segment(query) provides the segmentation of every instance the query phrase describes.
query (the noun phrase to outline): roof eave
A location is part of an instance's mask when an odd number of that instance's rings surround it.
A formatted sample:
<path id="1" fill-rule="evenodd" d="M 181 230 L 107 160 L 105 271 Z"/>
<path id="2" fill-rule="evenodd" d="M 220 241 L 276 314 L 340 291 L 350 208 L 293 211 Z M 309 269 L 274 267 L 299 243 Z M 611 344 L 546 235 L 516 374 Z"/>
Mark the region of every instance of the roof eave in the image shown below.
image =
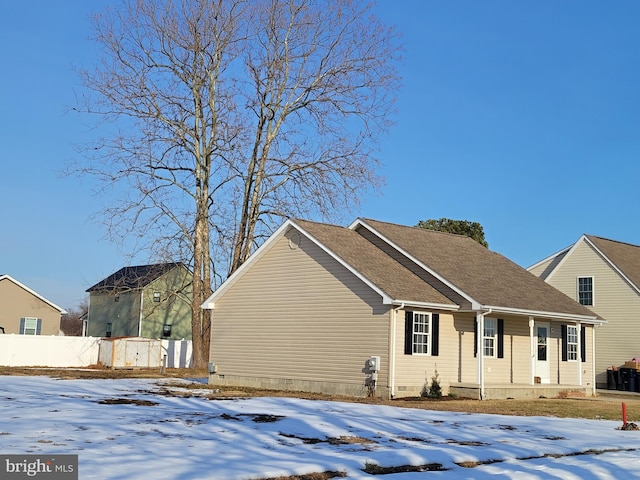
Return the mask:
<path id="1" fill-rule="evenodd" d="M 400 307 L 407 307 L 442 310 L 455 311 L 460 311 L 460 306 L 455 304 L 444 304 L 428 302 L 424 302 L 409 300 L 393 300 L 390 304 Z"/>
<path id="2" fill-rule="evenodd" d="M 529 316 L 540 318 L 558 319 L 577 322 L 595 324 L 599 325 L 607 323 L 607 321 L 599 318 L 597 315 L 585 315 L 568 313 L 543 311 L 524 309 L 509 307 L 484 305 L 482 309 L 485 310 L 490 310 L 494 313 L 512 314 L 516 315 Z"/>

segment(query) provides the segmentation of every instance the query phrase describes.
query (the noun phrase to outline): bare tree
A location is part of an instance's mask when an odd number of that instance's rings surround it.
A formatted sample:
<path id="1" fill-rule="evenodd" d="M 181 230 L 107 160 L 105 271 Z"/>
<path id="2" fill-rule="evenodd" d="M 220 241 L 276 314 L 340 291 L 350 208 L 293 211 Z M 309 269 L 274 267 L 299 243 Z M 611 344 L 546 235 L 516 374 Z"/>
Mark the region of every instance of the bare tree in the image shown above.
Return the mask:
<path id="1" fill-rule="evenodd" d="M 98 115 L 100 137 L 84 148 L 87 160 L 72 168 L 73 172 L 96 175 L 102 179 L 103 192 L 113 196 L 114 202 L 104 217 L 112 239 L 136 237 L 151 253 L 190 264 L 193 271 L 192 325 L 195 367 L 207 365 L 211 318 L 200 307 L 215 285 L 240 266 L 264 237 L 286 216 L 319 216 L 326 220 L 356 204 L 363 191 L 378 184 L 374 151 L 377 139 L 387 130 L 398 79 L 394 65 L 398 52 L 395 34 L 372 15 L 371 6 L 348 0 L 123 0 L 121 6 L 94 17 L 96 39 L 103 52 L 96 66 L 80 71 L 84 89 L 76 110 Z"/>
<path id="2" fill-rule="evenodd" d="M 60 328 L 65 336 L 82 336 L 83 332 L 83 321 L 82 317 L 86 315 L 88 311 L 88 301 L 86 298 L 75 308 L 70 308 L 66 309 L 66 313 L 61 316 Z"/>

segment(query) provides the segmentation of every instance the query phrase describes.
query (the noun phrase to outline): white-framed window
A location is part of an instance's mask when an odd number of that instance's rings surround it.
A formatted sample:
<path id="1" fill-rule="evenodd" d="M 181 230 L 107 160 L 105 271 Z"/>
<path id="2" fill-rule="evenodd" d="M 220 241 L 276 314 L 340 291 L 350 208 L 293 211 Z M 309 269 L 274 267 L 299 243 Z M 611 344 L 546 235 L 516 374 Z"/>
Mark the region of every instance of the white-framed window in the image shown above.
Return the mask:
<path id="1" fill-rule="evenodd" d="M 578 357 L 578 331 L 576 326 L 567 325 L 567 344 L 566 342 L 567 349 L 567 361 L 577 361 Z"/>
<path id="2" fill-rule="evenodd" d="M 22 333 L 25 335 L 37 335 L 37 331 L 38 319 L 34 317 L 25 317 L 24 320 L 24 328 Z"/>
<path id="3" fill-rule="evenodd" d="M 483 355 L 486 357 L 496 357 L 497 333 L 497 323 L 496 319 L 490 318 L 485 318 L 484 322 L 483 343 Z"/>
<path id="4" fill-rule="evenodd" d="M 429 313 L 413 312 L 413 354 L 430 354 L 431 321 L 431 317 Z"/>
<path id="5" fill-rule="evenodd" d="M 153 294 L 153 302 L 156 303 L 160 303 L 161 299 L 161 295 L 160 292 L 156 291 Z"/>
<path id="6" fill-rule="evenodd" d="M 578 300 L 580 304 L 587 306 L 593 306 L 593 277 L 578 277 L 577 282 Z"/>

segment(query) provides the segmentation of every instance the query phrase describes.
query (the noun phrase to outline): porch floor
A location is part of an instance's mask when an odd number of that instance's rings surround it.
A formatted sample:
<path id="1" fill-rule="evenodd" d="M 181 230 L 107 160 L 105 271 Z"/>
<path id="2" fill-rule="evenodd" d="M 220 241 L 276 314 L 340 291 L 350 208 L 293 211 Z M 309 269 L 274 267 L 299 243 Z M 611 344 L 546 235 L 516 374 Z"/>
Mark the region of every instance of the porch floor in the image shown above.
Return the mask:
<path id="1" fill-rule="evenodd" d="M 553 398 L 584 397 L 593 395 L 593 390 L 591 386 L 566 385 L 548 384 L 536 384 L 532 385 L 522 384 L 492 384 L 484 386 L 484 399 L 520 399 Z M 480 399 L 480 388 L 479 384 L 465 383 L 450 384 L 450 393 L 465 398 Z"/>

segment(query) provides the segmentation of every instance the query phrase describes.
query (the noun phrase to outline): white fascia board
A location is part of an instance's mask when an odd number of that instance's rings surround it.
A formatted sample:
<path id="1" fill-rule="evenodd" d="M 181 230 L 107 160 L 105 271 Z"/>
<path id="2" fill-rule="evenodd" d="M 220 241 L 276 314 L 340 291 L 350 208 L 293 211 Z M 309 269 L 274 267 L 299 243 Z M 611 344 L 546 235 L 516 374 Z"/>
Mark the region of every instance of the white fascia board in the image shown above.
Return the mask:
<path id="1" fill-rule="evenodd" d="M 201 306 L 202 309 L 214 309 L 215 303 L 216 300 L 242 277 L 247 270 L 263 255 L 275 244 L 276 240 L 283 236 L 286 231 L 294 223 L 289 219 L 288 219 L 243 263 L 236 271 L 223 282 Z"/>
<path id="2" fill-rule="evenodd" d="M 442 304 L 412 301 L 394 300 L 393 304 L 400 306 L 417 308 L 432 309 L 441 310 L 456 311 L 460 311 L 460 306 L 452 304 Z"/>
<path id="3" fill-rule="evenodd" d="M 598 319 L 596 315 L 592 316 L 555 312 L 551 312 L 531 310 L 496 306 L 491 306 L 485 305 L 482 309 L 491 309 L 493 313 L 511 314 L 525 316 L 531 316 L 541 318 L 557 319 L 599 325 L 606 324 L 608 321 Z"/>
<path id="4" fill-rule="evenodd" d="M 549 261 L 558 256 L 561 255 L 569 250 L 574 246 L 572 245 L 571 245 L 545 258 L 526 268 L 529 271 L 548 261 Z M 553 269 L 557 268 L 557 266 Z"/>
<path id="5" fill-rule="evenodd" d="M 20 282 L 10 276 L 6 274 L 2 274 L 4 275 L 0 275 L 0 281 L 6 279 L 12 282 L 49 305 L 60 312 L 60 314 L 66 314 L 67 311 L 48 300 L 36 292 Z"/>
<path id="6" fill-rule="evenodd" d="M 640 295 L 640 288 L 619 269 L 601 250 L 597 248 L 595 244 L 589 240 L 589 239 L 585 234 L 584 241 L 594 249 L 602 258 L 616 273 L 622 277 L 624 281 L 628 283 L 635 292 Z"/>
<path id="7" fill-rule="evenodd" d="M 415 263 L 427 272 L 446 285 L 471 303 L 473 309 L 480 309 L 482 305 L 466 293 L 431 269 L 383 235 L 374 228 L 361 219 L 357 219 L 347 228 L 354 230 L 359 226 L 361 226 L 367 229 L 383 241 Z"/>
<path id="8" fill-rule="evenodd" d="M 562 251 L 568 251 L 564 256 L 558 263 L 555 267 L 544 280 L 547 284 L 551 278 L 556 272 L 560 270 L 561 267 L 573 253 L 580 243 L 586 240 L 586 236 L 584 233 L 574 244 Z"/>

